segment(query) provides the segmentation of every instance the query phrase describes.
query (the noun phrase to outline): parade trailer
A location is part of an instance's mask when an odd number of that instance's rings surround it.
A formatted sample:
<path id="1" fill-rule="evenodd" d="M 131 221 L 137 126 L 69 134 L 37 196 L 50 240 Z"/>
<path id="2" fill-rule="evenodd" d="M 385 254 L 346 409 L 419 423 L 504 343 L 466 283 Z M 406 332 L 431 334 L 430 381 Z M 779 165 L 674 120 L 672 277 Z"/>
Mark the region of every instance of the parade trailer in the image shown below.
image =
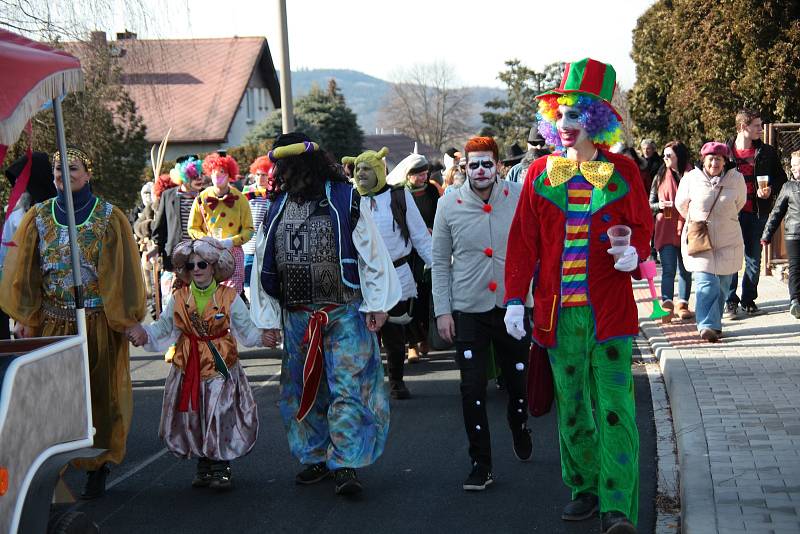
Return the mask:
<path id="1" fill-rule="evenodd" d="M 64 165 L 63 171 L 76 309 L 77 336 L 25 339 L 0 342 L 0 534 L 83 533 L 96 532 L 97 528 L 82 513 L 73 510 L 54 518 L 50 513 L 55 487 L 65 466 L 72 458 L 93 456 L 102 452 L 92 448 L 93 431 L 85 316 L 81 291 L 82 286 L 68 165 Z M 57 144 L 63 162 L 68 161 L 60 100 L 69 92 L 83 88 L 83 76 L 79 61 L 73 56 L 0 28 L 0 134 L 0 164 L 4 161 L 8 147 L 15 143 L 34 115 L 47 106 L 51 106 L 55 117 Z M 28 164 L 18 178 L 10 195 L 7 213 L 11 212 L 17 200 L 25 189 L 30 175 L 31 148 L 28 144 Z"/>

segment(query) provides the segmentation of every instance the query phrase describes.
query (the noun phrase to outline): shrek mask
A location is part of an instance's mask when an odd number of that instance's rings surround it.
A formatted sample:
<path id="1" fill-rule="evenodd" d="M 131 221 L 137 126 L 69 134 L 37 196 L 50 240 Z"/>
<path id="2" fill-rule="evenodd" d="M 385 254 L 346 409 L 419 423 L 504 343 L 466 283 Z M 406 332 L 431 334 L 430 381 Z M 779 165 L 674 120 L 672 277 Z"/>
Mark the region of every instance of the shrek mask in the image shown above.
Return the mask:
<path id="1" fill-rule="evenodd" d="M 378 183 L 378 179 L 374 169 L 368 162 L 362 161 L 357 164 L 355 170 L 355 179 L 359 190 L 370 191 L 374 190 Z"/>

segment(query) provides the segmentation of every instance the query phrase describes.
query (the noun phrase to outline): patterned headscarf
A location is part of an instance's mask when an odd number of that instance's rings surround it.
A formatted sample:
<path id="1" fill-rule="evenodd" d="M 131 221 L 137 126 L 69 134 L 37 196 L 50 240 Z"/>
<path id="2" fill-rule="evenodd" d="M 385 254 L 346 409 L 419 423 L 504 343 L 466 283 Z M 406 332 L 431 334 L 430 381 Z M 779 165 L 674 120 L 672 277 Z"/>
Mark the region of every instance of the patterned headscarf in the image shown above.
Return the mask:
<path id="1" fill-rule="evenodd" d="M 66 152 L 68 160 L 80 160 L 88 173 L 92 175 L 93 165 L 91 158 L 84 152 L 76 148 L 67 148 Z M 54 168 L 57 168 L 61 159 L 61 155 L 60 151 L 56 151 L 53 155 L 53 160 Z"/>

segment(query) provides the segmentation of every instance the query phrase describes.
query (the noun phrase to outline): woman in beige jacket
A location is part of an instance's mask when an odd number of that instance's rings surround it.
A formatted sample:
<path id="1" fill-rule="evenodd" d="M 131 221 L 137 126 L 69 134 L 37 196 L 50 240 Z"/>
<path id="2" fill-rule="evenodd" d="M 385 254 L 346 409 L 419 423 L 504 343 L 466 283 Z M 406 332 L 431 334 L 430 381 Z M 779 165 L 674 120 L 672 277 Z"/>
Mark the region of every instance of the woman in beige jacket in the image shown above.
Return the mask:
<path id="1" fill-rule="evenodd" d="M 703 168 L 691 170 L 681 181 L 676 194 L 675 207 L 687 221 L 683 228 L 681 239 L 681 249 L 686 269 L 692 273 L 696 291 L 696 310 L 697 326 L 701 338 L 710 342 L 718 342 L 722 332 L 722 316 L 725 299 L 724 289 L 729 287 L 732 275 L 741 269 L 744 255 L 742 234 L 738 222 L 738 214 L 746 199 L 746 188 L 743 176 L 735 169 L 725 171 L 725 163 L 729 150 L 725 144 L 717 142 L 707 142 L 701 150 Z M 701 221 L 708 220 L 709 235 L 712 245 L 712 250 L 689 255 L 687 241 L 688 221 Z"/>

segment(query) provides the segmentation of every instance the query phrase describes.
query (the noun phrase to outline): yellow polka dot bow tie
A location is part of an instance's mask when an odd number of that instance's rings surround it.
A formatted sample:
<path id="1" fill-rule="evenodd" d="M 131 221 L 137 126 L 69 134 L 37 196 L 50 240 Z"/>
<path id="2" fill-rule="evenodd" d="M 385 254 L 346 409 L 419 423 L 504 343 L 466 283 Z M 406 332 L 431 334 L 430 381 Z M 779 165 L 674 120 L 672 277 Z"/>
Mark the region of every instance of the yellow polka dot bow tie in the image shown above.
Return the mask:
<path id="1" fill-rule="evenodd" d="M 549 156 L 547 162 L 547 171 L 549 180 L 551 186 L 555 187 L 565 183 L 580 172 L 583 177 L 597 189 L 603 189 L 610 179 L 614 171 L 614 167 L 613 163 L 605 161 L 588 161 L 580 163 L 562 157 L 554 156 Z"/>

